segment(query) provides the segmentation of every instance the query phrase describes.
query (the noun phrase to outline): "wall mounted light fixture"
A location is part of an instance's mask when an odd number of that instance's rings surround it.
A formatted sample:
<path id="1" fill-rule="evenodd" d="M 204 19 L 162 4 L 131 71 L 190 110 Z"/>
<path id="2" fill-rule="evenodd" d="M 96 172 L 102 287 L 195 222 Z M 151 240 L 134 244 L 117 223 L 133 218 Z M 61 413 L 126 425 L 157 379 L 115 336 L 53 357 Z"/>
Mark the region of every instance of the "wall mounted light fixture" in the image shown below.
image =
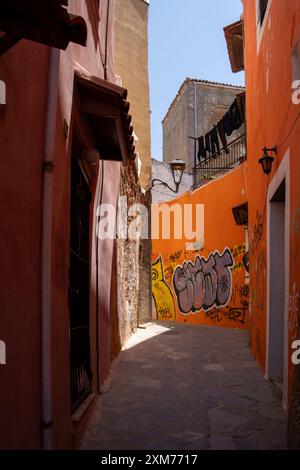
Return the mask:
<path id="1" fill-rule="evenodd" d="M 260 158 L 259 162 L 262 166 L 263 170 L 266 175 L 268 175 L 271 173 L 273 161 L 274 161 L 274 157 L 268 154 L 270 153 L 267 152 L 275 153 L 273 154 L 277 155 L 277 149 L 276 147 L 270 148 L 263 147 L 263 153 L 264 151 L 262 158 Z"/>
<path id="2" fill-rule="evenodd" d="M 159 179 L 153 179 L 152 182 L 152 188 L 156 187 L 154 186 L 162 185 L 167 188 L 171 191 L 175 193 L 178 193 L 180 184 L 181 184 L 182 179 L 184 171 L 186 167 L 186 163 L 182 160 L 178 159 L 174 159 L 170 164 L 170 168 L 172 173 L 173 179 L 175 185 L 175 189 L 171 188 L 167 183 Z M 154 184 L 154 183 L 158 183 L 159 184 Z"/>

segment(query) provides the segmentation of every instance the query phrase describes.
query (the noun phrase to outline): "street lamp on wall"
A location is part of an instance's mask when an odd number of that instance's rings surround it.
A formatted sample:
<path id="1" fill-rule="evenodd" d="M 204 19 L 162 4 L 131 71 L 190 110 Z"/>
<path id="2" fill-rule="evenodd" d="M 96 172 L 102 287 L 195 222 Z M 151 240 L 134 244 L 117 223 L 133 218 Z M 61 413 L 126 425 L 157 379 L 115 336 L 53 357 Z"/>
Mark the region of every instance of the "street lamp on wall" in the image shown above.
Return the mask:
<path id="1" fill-rule="evenodd" d="M 266 175 L 268 175 L 271 173 L 273 161 L 274 161 L 274 157 L 268 154 L 268 152 L 271 152 L 277 155 L 277 149 L 276 147 L 268 149 L 269 148 L 264 147 L 263 150 L 264 153 L 262 157 L 259 161 L 259 162 L 262 166 L 263 170 Z"/>
<path id="2" fill-rule="evenodd" d="M 154 186 L 162 185 L 167 188 L 171 191 L 175 193 L 178 193 L 180 184 L 181 184 L 182 179 L 184 171 L 186 167 L 186 163 L 182 160 L 178 159 L 174 159 L 170 164 L 170 168 L 172 173 L 173 179 L 175 185 L 175 189 L 170 187 L 167 183 L 159 179 L 153 179 L 152 184 L 152 188 L 156 187 Z M 153 184 L 156 183 L 158 184 Z"/>

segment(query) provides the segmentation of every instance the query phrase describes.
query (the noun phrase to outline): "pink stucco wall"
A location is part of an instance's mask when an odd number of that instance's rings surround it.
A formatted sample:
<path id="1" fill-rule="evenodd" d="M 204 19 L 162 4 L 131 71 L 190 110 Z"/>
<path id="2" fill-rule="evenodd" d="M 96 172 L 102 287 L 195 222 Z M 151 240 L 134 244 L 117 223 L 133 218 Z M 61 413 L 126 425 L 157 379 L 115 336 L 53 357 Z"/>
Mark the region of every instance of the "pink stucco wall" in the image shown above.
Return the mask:
<path id="1" fill-rule="evenodd" d="M 23 40 L 0 58 L 0 79 L 7 83 L 7 103 L 4 119 L 0 121 L 0 153 L 2 161 L 2 169 L 0 173 L 2 227 L 0 241 L 1 268 L 0 273 L 0 294 L 1 298 L 0 339 L 6 342 L 7 350 L 7 365 L 0 367 L 1 398 L 0 403 L 1 426 L 0 431 L 0 448 L 36 449 L 42 446 L 41 411 L 41 300 L 40 295 L 41 267 L 42 177 L 49 48 Z M 88 27 L 88 39 L 86 48 L 72 44 L 60 54 L 54 166 L 53 249 L 52 283 L 53 377 L 54 448 L 71 448 L 77 438 L 72 429 L 70 405 L 69 324 L 68 289 L 69 247 L 70 177 L 73 119 L 74 65 L 78 63 L 92 74 L 104 78 L 104 68 L 101 60 L 104 56 L 107 10 L 108 0 L 100 0 L 100 22 L 95 21 L 90 3 L 79 0 L 69 0 L 68 12 L 84 16 Z M 100 363 L 100 375 L 103 382 L 107 377 L 110 361 L 110 295 L 113 242 L 99 244 L 99 257 L 101 261 L 99 302 L 101 358 Z M 93 391 L 96 392 L 95 323 L 95 224 L 91 228 L 91 293 L 90 310 L 92 367 L 94 372 Z M 104 202 L 116 202 L 119 188 L 119 163 L 104 162 L 105 172 L 103 194 Z M 110 1 L 107 78 L 113 81 L 113 1 Z M 92 204 L 96 204 L 101 175 L 96 171 L 91 184 L 93 200 Z M 68 139 L 63 133 L 64 119 L 69 127 Z"/>

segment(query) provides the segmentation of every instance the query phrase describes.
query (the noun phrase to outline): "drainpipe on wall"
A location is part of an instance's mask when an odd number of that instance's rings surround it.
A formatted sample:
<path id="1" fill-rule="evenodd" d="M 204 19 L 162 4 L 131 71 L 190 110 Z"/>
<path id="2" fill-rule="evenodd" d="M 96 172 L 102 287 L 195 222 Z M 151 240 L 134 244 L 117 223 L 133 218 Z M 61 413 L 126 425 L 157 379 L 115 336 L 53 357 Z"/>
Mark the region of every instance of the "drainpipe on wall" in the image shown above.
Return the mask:
<path id="1" fill-rule="evenodd" d="M 52 399 L 52 288 L 52 229 L 53 207 L 53 178 L 57 107 L 58 86 L 59 50 L 51 47 L 50 54 L 48 78 L 46 112 L 43 175 L 42 230 L 42 255 L 41 278 L 41 326 L 42 348 L 42 415 L 43 437 L 43 448 L 50 451 L 53 447 L 53 422 Z"/>
<path id="2" fill-rule="evenodd" d="M 107 67 L 108 67 L 107 63 L 108 59 L 108 41 L 109 25 L 110 7 L 110 0 L 107 0 L 107 9 L 106 24 L 105 43 L 105 54 L 104 73 L 104 79 L 107 80 L 108 80 Z"/>
<path id="3" fill-rule="evenodd" d="M 195 112 L 194 131 L 195 129 L 194 136 L 196 140 L 198 136 L 198 111 L 197 106 L 198 108 L 197 95 L 197 85 L 195 81 L 194 82 L 194 100 Z M 195 145 L 194 152 L 194 166 L 198 165 L 197 164 L 196 156 L 197 148 L 197 142 L 195 139 L 194 144 Z"/>
<path id="4" fill-rule="evenodd" d="M 96 233 L 96 347 L 97 359 L 96 363 L 97 371 L 97 391 L 99 395 L 101 391 L 100 366 L 100 355 L 101 349 L 99 333 L 100 322 L 99 313 L 99 242 L 98 233 Z M 108 42 L 109 26 L 110 4 L 110 0 L 107 0 L 106 30 L 105 35 L 105 47 L 104 70 L 104 79 L 108 80 L 107 68 L 108 68 L 107 62 L 108 60 Z M 99 194 L 99 198 L 97 202 L 97 209 L 101 206 L 103 197 L 104 174 L 105 168 L 105 163 L 100 157 L 101 164 L 101 168 L 99 167 L 99 171 L 101 171 L 101 175 L 99 175 L 100 187 Z M 100 214 L 97 218 L 96 226 L 98 226 L 100 219 Z"/>

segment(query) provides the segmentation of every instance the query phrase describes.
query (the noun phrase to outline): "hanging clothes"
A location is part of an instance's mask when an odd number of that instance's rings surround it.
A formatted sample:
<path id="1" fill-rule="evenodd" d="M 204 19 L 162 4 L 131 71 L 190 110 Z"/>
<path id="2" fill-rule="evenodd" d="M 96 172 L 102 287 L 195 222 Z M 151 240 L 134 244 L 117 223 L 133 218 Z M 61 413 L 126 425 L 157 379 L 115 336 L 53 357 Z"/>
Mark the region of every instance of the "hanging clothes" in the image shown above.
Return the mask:
<path id="1" fill-rule="evenodd" d="M 246 119 L 246 96 L 245 92 L 241 92 L 243 93 L 238 94 L 236 98 L 239 109 L 240 114 L 242 122 L 245 123 Z"/>
<path id="2" fill-rule="evenodd" d="M 232 124 L 233 130 L 235 130 L 239 129 L 243 122 L 241 117 L 239 107 L 236 99 L 233 104 L 231 106 L 229 110 L 229 112 L 231 115 Z"/>
<path id="3" fill-rule="evenodd" d="M 222 146 L 225 151 L 226 155 L 227 153 L 228 155 L 229 151 L 227 147 L 227 143 L 226 132 L 225 134 L 223 119 L 222 120 L 221 119 L 217 125 L 217 129 L 220 139 L 222 143 Z"/>
<path id="4" fill-rule="evenodd" d="M 227 136 L 231 136 L 231 135 L 233 132 L 232 122 L 230 112 L 229 114 L 229 110 L 224 116 L 222 120 L 223 121 L 223 125 L 224 131 Z"/>
<path id="5" fill-rule="evenodd" d="M 217 155 L 220 155 L 220 148 L 218 136 L 217 129 L 215 126 L 210 132 L 211 149 L 212 155 L 213 155 L 215 159 Z"/>
<path id="6" fill-rule="evenodd" d="M 200 137 L 198 140 L 198 160 L 200 164 L 204 159 L 205 163 L 207 159 L 206 156 L 206 151 L 204 143 L 204 137 Z"/>
<path id="7" fill-rule="evenodd" d="M 211 146 L 210 133 L 210 132 L 205 135 L 205 149 L 209 156 L 211 156 L 212 152 Z"/>
<path id="8" fill-rule="evenodd" d="M 228 137 L 232 135 L 232 134 L 235 130 L 239 129 L 243 122 L 243 120 L 241 116 L 237 101 L 236 99 L 230 107 L 229 110 L 224 116 L 222 120 L 223 122 L 223 126 L 225 133 Z"/>
<path id="9" fill-rule="evenodd" d="M 207 162 L 208 157 L 220 155 L 220 140 L 225 153 L 229 154 L 227 139 L 227 137 L 230 137 L 235 130 L 238 130 L 245 121 L 244 115 L 245 111 L 245 93 L 239 94 L 223 117 L 213 129 L 204 136 L 200 137 L 198 140 L 198 159 L 200 164 L 203 160 Z"/>

